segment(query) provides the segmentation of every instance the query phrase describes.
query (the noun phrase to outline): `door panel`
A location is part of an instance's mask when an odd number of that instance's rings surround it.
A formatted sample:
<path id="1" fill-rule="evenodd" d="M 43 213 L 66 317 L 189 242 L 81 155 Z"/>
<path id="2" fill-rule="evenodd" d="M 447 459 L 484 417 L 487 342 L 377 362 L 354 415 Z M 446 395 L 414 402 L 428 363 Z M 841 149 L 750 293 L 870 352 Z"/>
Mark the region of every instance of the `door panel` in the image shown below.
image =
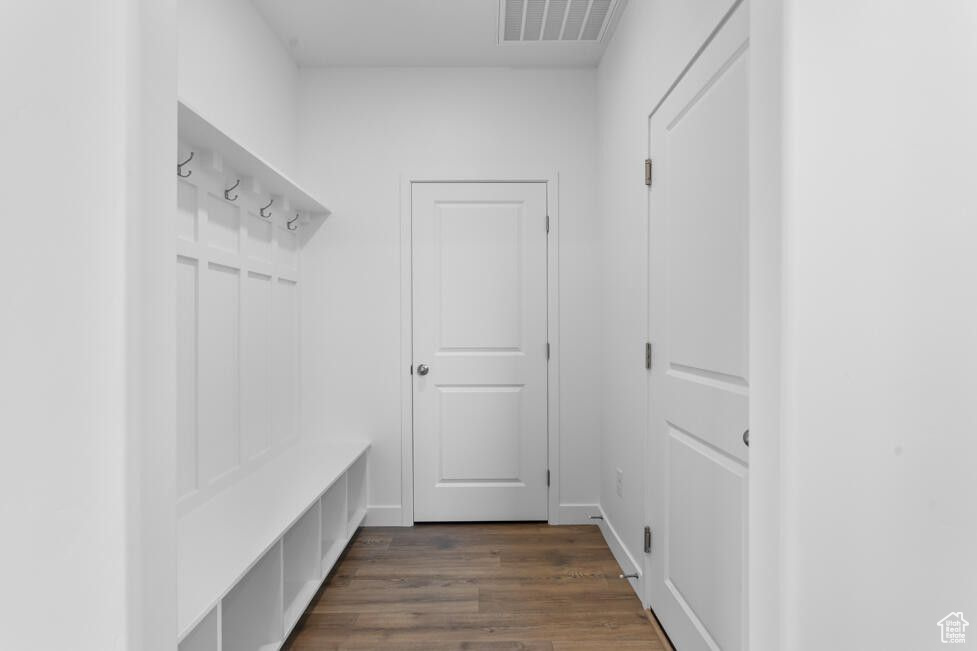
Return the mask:
<path id="1" fill-rule="evenodd" d="M 748 6 L 744 3 L 734 12 L 649 120 L 649 149 L 655 175 L 649 192 L 650 276 L 650 336 L 655 352 L 650 385 L 647 508 L 655 543 L 646 563 L 648 600 L 676 647 L 683 650 L 745 650 L 746 632 L 746 559 L 748 451 L 742 436 L 748 425 L 749 376 L 748 363 Z"/>
<path id="2" fill-rule="evenodd" d="M 682 614 L 706 630 L 704 640 L 712 641 L 719 649 L 741 649 L 742 621 L 735 614 L 742 604 L 743 594 L 744 523 L 747 494 L 746 471 L 744 467 L 702 443 L 698 438 L 673 427 L 669 427 L 667 444 L 668 482 L 667 498 L 668 564 L 665 582 L 670 597 L 682 610 Z M 675 638 L 677 648 L 699 648 L 694 645 L 684 646 Z"/>
<path id="3" fill-rule="evenodd" d="M 436 245 L 440 251 L 441 263 L 439 271 L 441 292 L 441 351 L 517 351 L 520 346 L 522 266 L 520 253 L 521 239 L 522 205 L 517 203 L 439 203 L 436 214 Z"/>
<path id="4" fill-rule="evenodd" d="M 546 370 L 546 186 L 541 183 L 413 183 L 412 192 L 413 357 L 415 370 L 413 386 L 415 521 L 547 519 L 546 463 L 547 443 Z"/>

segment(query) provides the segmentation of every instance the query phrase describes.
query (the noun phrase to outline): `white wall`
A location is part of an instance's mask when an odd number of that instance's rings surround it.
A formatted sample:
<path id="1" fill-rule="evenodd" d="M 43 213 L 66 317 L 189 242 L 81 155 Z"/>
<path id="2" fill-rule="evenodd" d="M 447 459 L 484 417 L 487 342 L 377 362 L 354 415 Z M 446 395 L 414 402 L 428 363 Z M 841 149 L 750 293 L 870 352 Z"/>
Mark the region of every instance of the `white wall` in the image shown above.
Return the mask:
<path id="1" fill-rule="evenodd" d="M 977 530 L 972 497 L 977 493 L 977 415 L 974 398 L 977 393 L 977 193 L 974 188 L 977 118 L 977 5 L 968 1 L 875 3 L 871 1 L 815 3 L 791 0 L 785 10 L 784 207 L 784 467 L 785 640 L 779 647 L 799 650 L 824 648 L 820 630 L 827 622 L 839 649 L 941 649 L 937 621 L 951 611 L 962 611 L 974 630 L 977 611 L 977 568 L 973 561 Z"/>
<path id="2" fill-rule="evenodd" d="M 288 175 L 294 175 L 297 132 L 295 128 L 298 69 L 287 49 L 249 0 L 178 0 L 179 66 L 179 97 L 228 134 Z"/>
<path id="3" fill-rule="evenodd" d="M 644 525 L 644 447 L 647 430 L 648 375 L 644 367 L 644 346 L 648 336 L 647 241 L 647 191 L 643 183 L 643 162 L 648 152 L 648 117 L 652 109 L 730 7 L 732 0 L 704 0 L 700 2 L 675 2 L 668 0 L 629 1 L 597 72 L 599 189 L 598 216 L 601 226 L 601 384 L 601 503 L 607 518 L 636 562 L 641 564 Z M 616 469 L 624 472 L 623 498 L 616 495 Z M 638 587 L 638 594 L 644 595 L 643 585 Z"/>
<path id="4" fill-rule="evenodd" d="M 171 649 L 175 627 L 175 518 L 173 513 L 172 402 L 171 312 L 167 309 L 166 234 L 174 189 L 175 15 L 171 1 L 73 0 L 53 3 L 7 3 L 0 38 L 8 55 L 0 58 L 6 100 L 0 105 L 0 139 L 5 145 L 0 167 L 8 213 L 0 272 L 5 281 L 3 316 L 0 322 L 0 430 L 5 445 L 0 460 L 0 516 L 3 522 L 0 649 Z M 52 619 L 51 602 L 65 604 Z"/>
<path id="5" fill-rule="evenodd" d="M 563 504 L 596 504 L 598 495 L 597 474 L 598 316 L 597 219 L 595 215 L 595 107 L 593 70 L 566 70 L 359 68 L 303 70 L 300 98 L 300 172 L 312 191 L 320 193 L 334 213 L 303 251 L 304 350 L 315 357 L 303 383 L 304 423 L 311 433 L 363 435 L 371 439 L 371 505 L 388 507 L 384 521 L 400 523 L 401 487 L 401 380 L 408 369 L 402 368 L 400 350 L 400 175 L 414 172 L 483 177 L 509 173 L 560 174 L 561 427 L 562 433 L 560 499 Z"/>

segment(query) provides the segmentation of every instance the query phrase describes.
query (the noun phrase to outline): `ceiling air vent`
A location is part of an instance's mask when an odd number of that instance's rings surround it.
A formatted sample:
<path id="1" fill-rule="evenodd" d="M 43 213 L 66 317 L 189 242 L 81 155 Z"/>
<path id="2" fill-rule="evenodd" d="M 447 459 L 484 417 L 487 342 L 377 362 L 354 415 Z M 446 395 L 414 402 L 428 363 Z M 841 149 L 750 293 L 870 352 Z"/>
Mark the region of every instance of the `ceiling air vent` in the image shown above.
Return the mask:
<path id="1" fill-rule="evenodd" d="M 598 42 L 602 40 L 614 11 L 619 0 L 500 0 L 500 43 L 540 42 Z"/>

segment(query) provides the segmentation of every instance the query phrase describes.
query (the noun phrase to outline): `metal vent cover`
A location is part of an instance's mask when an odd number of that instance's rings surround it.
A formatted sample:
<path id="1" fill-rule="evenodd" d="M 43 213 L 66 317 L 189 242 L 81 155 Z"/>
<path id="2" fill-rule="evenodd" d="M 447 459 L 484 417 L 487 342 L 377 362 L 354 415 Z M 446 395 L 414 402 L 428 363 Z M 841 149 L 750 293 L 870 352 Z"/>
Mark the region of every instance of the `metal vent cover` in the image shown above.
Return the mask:
<path id="1" fill-rule="evenodd" d="M 599 42 L 603 39 L 619 0 L 499 0 L 499 43 L 512 44 L 530 42 Z"/>

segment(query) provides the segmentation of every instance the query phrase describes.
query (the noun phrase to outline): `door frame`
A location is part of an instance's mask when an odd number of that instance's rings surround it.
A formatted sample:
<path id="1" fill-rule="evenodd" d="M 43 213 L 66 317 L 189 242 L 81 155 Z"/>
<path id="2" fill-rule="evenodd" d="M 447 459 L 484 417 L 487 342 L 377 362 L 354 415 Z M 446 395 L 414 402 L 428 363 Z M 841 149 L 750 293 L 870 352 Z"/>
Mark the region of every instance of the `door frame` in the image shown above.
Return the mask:
<path id="1" fill-rule="evenodd" d="M 413 441 L 413 377 L 410 371 L 413 360 L 412 247 L 412 187 L 414 183 L 544 183 L 546 190 L 546 205 L 550 228 L 547 240 L 547 339 L 550 345 L 550 358 L 547 367 L 547 460 L 550 473 L 547 501 L 549 524 L 560 524 L 559 512 L 560 460 L 560 400 L 559 371 L 560 367 L 559 276 L 559 173 L 553 169 L 540 174 L 538 169 L 525 174 L 503 173 L 439 174 L 424 170 L 400 174 L 400 214 L 401 338 L 400 343 L 401 393 L 401 494 L 400 523 L 393 521 L 384 524 L 407 526 L 414 526 L 413 472 L 414 468 Z"/>

